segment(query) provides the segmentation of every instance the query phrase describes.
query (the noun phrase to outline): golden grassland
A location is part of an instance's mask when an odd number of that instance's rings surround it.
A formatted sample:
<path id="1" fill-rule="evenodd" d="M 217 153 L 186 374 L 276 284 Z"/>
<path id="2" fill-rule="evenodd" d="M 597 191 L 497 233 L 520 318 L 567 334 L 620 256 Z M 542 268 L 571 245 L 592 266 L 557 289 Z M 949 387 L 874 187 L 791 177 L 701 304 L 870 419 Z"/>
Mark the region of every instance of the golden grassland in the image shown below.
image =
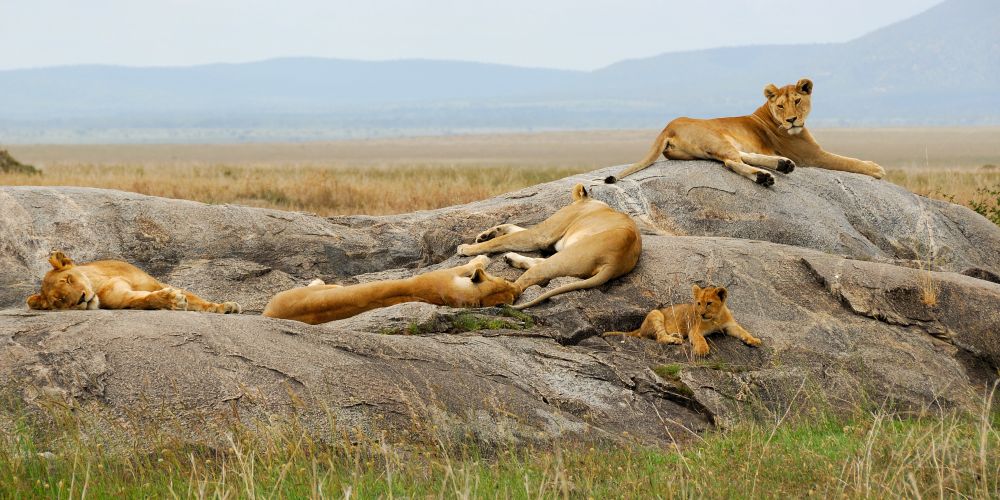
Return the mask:
<path id="1" fill-rule="evenodd" d="M 991 410 L 991 397 L 986 397 L 980 411 L 958 414 L 946 411 L 904 418 L 877 408 L 836 416 L 815 408 L 744 422 L 666 447 L 645 447 L 623 432 L 623 444 L 612 446 L 564 440 L 531 444 L 500 441 L 484 447 L 460 436 L 452 437 L 436 427 L 424 428 L 425 439 L 411 444 L 395 442 L 384 434 L 341 429 L 331 420 L 329 437 L 321 440 L 294 421 L 244 423 L 234 420 L 217 446 L 191 445 L 154 431 L 145 440 L 108 440 L 79 409 L 50 409 L 48 414 L 7 409 L 11 431 L 0 434 L 0 498 L 43 497 L 156 498 L 329 498 L 481 498 L 826 498 L 947 497 L 985 499 L 1000 496 L 1000 415 Z M 129 426 L 124 421 L 109 427 Z"/>
<path id="2" fill-rule="evenodd" d="M 642 155 L 657 131 L 596 131 L 365 140 L 294 144 L 11 146 L 11 153 L 22 162 L 40 167 L 42 175 L 0 173 L 0 185 L 55 185 L 101 187 L 213 203 L 228 203 L 312 212 L 322 215 L 399 213 L 469 202 L 599 167 L 629 163 Z M 814 132 L 830 151 L 877 161 L 889 170 L 887 179 L 920 194 L 967 204 L 978 196 L 977 190 L 1000 185 L 1000 128 L 951 128 L 943 129 L 833 129 Z"/>

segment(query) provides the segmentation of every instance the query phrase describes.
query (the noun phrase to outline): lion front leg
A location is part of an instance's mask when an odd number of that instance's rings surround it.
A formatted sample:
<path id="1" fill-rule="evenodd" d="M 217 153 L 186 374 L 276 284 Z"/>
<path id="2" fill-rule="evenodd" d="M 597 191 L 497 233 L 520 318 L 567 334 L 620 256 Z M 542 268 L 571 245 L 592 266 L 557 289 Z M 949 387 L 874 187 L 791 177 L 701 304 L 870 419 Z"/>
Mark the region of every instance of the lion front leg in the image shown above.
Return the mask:
<path id="1" fill-rule="evenodd" d="M 822 150 L 809 161 L 814 166 L 826 169 L 864 174 L 880 180 L 885 174 L 885 170 L 879 165 L 874 162 L 861 160 L 853 158 L 838 155 Z"/>
<path id="2" fill-rule="evenodd" d="M 192 293 L 187 291 L 181 291 L 184 295 L 187 301 L 187 310 L 191 311 L 227 314 L 233 313 L 238 314 L 242 312 L 242 308 L 240 304 L 230 301 L 219 303 L 215 303 L 207 301 Z"/>
<path id="3" fill-rule="evenodd" d="M 102 286 L 98 293 L 102 308 L 111 309 L 179 310 L 186 310 L 188 305 L 187 298 L 182 291 L 168 287 L 154 291 L 136 291 L 129 282 L 121 278 L 112 278 Z"/>
<path id="4" fill-rule="evenodd" d="M 761 344 L 761 340 L 755 337 L 738 324 L 734 322 L 723 326 L 722 330 L 728 335 L 739 339 L 749 346 L 758 346 Z"/>

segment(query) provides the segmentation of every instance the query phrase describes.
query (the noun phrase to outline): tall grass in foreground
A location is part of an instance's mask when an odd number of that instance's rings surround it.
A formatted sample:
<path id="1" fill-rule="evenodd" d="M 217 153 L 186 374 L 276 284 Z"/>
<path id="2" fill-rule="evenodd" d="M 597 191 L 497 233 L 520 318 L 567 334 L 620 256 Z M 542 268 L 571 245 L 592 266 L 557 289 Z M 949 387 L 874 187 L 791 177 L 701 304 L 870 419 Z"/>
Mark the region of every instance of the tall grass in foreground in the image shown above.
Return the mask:
<path id="1" fill-rule="evenodd" d="M 979 416 L 950 414 L 904 419 L 879 412 L 863 413 L 844 419 L 823 415 L 770 425 L 742 423 L 728 430 L 708 433 L 694 442 L 661 449 L 640 446 L 594 447 L 562 441 L 543 446 L 511 446 L 491 450 L 488 456 L 472 445 L 402 446 L 345 432 L 340 441 L 321 443 L 302 430 L 286 428 L 255 432 L 233 427 L 224 446 L 218 449 L 167 444 L 153 452 L 126 448 L 110 451 L 76 422 L 34 428 L 26 417 L 18 420 L 15 430 L 0 438 L 0 497 L 218 497 L 488 497 L 513 498 L 560 497 L 600 498 L 693 497 L 944 497 L 995 498 L 1000 492 L 1000 416 L 985 410 Z"/>
<path id="2" fill-rule="evenodd" d="M 0 172 L 0 185 L 84 186 L 123 190 L 156 196 L 191 200 L 214 204 L 230 203 L 287 210 L 307 211 L 322 215 L 389 214 L 436 208 L 475 201 L 588 170 L 571 164 L 555 164 L 543 167 L 517 164 L 471 166 L 466 163 L 429 163 L 404 165 L 259 166 L 178 164 L 152 165 L 53 165 L 45 168 L 42 175 Z M 1000 185 L 1000 169 L 970 168 L 951 170 L 910 168 L 889 171 L 887 179 L 918 194 L 968 205 L 982 198 L 982 189 Z M 719 175 L 727 175 L 720 166 Z"/>

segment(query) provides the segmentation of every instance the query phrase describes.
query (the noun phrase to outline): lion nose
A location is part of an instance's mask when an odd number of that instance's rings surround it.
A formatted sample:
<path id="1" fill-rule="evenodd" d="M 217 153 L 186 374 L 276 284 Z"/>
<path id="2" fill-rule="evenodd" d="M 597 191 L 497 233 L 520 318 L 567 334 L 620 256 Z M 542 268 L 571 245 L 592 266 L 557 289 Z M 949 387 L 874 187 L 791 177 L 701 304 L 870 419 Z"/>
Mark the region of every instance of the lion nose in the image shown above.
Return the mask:
<path id="1" fill-rule="evenodd" d="M 794 124 L 797 119 L 797 117 L 794 117 L 786 119 L 786 121 L 792 124 Z"/>

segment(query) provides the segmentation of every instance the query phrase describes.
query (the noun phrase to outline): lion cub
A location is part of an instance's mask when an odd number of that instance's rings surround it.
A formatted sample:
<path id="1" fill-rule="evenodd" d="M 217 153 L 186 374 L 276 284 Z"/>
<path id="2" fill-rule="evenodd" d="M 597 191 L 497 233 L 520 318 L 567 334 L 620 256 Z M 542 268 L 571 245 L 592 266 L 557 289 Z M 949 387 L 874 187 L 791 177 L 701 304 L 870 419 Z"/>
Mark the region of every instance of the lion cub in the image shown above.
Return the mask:
<path id="1" fill-rule="evenodd" d="M 640 328 L 631 332 L 608 332 L 604 335 L 618 335 L 651 338 L 662 344 L 682 344 L 685 337 L 690 338 L 694 354 L 702 357 L 710 352 L 704 336 L 714 332 L 721 331 L 731 336 L 738 338 L 749 346 L 760 346 L 761 340 L 754 337 L 736 322 L 725 303 L 728 295 L 727 290 L 721 287 L 711 287 L 701 288 L 695 283 L 692 288 L 695 303 L 675 305 L 660 309 L 654 309 L 647 315 Z"/>

